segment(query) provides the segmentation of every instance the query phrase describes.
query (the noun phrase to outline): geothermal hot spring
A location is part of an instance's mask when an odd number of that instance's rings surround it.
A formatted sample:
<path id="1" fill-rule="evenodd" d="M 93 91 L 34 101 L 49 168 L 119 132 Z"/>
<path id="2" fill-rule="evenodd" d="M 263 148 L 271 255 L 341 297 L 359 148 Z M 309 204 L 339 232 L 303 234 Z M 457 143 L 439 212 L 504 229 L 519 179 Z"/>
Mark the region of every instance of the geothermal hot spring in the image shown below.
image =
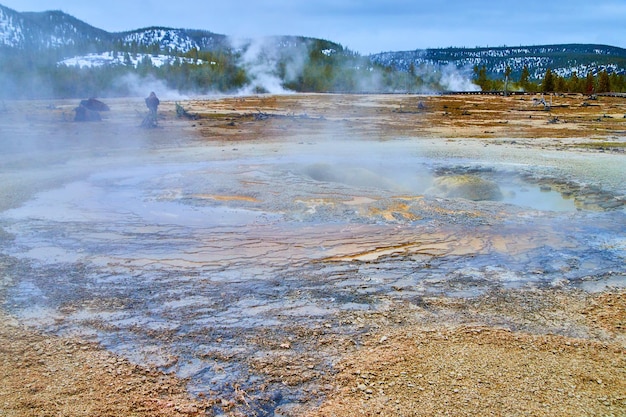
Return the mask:
<path id="1" fill-rule="evenodd" d="M 211 144 L 150 151 L 96 152 L 70 162 L 71 178 L 41 190 L 22 204 L 0 213 L 4 308 L 24 322 L 50 333 L 85 337 L 136 363 L 150 364 L 188 379 L 190 392 L 230 397 L 235 386 L 247 392 L 249 405 L 244 413 L 271 414 L 304 398 L 315 398 L 319 378 L 330 373 L 339 351 L 333 340 L 352 340 L 358 345 L 359 336 L 371 330 L 362 316 L 416 303 L 426 296 L 474 297 L 496 289 L 557 286 L 578 287 L 592 291 L 623 284 L 626 213 L 614 198 L 624 191 L 620 157 L 601 154 L 603 169 L 614 169 L 614 184 L 593 185 L 592 171 L 582 162 L 554 163 L 563 157 L 556 152 L 536 150 L 532 158 L 508 157 L 505 150 L 486 150 L 469 156 L 443 150 L 442 145 L 403 139 L 382 142 L 353 140 L 327 141 L 316 139 L 261 143 Z M 296 383 L 287 383 L 267 368 L 287 357 L 301 357 L 302 366 Z"/>

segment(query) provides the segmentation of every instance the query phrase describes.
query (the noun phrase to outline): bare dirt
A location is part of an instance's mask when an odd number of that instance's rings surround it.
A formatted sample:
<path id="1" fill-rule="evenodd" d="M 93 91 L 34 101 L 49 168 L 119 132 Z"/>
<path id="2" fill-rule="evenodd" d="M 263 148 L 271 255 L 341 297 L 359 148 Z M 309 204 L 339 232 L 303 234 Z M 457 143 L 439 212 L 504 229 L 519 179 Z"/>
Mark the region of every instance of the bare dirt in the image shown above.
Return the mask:
<path id="1" fill-rule="evenodd" d="M 432 323 L 381 330 L 371 337 L 362 349 L 337 364 L 337 392 L 309 416 L 355 415 L 416 416 L 462 415 L 553 416 L 571 415 L 586 416 L 624 415 L 626 411 L 625 381 L 626 367 L 624 321 L 626 317 L 625 293 L 607 293 L 599 295 L 566 294 L 556 291 L 551 293 L 509 293 L 472 301 L 428 300 L 440 309 L 462 311 L 464 318 L 459 322 L 457 316 L 442 323 Z M 556 324 L 575 328 L 585 337 L 570 337 L 553 334 L 548 329 Z M 514 332 L 509 326 L 488 325 L 495 317 L 510 317 L 527 330 Z"/>
<path id="2" fill-rule="evenodd" d="M 362 341 L 330 340 L 321 333 L 302 334 L 325 345 L 334 343 L 343 358 L 330 374 L 316 374 L 303 357 L 291 352 L 288 344 L 277 346 L 286 352 L 282 360 L 251 364 L 267 374 L 296 385 L 310 372 L 318 380 L 323 402 L 282 409 L 282 415 L 336 416 L 370 415 L 403 416 L 486 415 L 531 416 L 626 416 L 626 292 L 615 289 L 595 294 L 557 289 L 498 291 L 474 298 L 427 297 L 417 307 L 399 305 L 386 312 L 347 318 L 372 328 Z M 198 119 L 177 118 L 174 101 L 162 100 L 158 129 L 146 130 L 138 128 L 144 110 L 141 101 L 117 101 L 101 123 L 73 123 L 73 102 L 7 102 L 0 110 L 0 135 L 11 152 L 3 157 L 0 210 L 18 206 L 37 192 L 80 173 L 65 166 L 75 156 L 171 149 L 191 143 L 220 142 L 236 143 L 279 141 L 298 131 L 304 137 L 357 135 L 364 140 L 388 140 L 401 135 L 447 141 L 475 150 L 490 145 L 554 149 L 593 157 L 600 153 L 623 154 L 626 144 L 626 102 L 623 98 L 571 96 L 546 97 L 550 110 L 537 103 L 539 96 L 394 96 L 292 95 L 187 100 L 179 103 Z M 246 403 L 246 393 L 234 387 L 236 401 L 222 399 L 219 395 L 196 399 L 185 391 L 185 381 L 147 366 L 137 366 L 87 341 L 44 334 L 25 327 L 6 313 L 0 314 L 0 416 L 157 416 L 238 415 Z M 45 163 L 58 167 L 44 178 L 27 174 Z M 39 138 L 37 153 L 24 146 L 24 138 Z M 131 138 L 142 136 L 140 144 Z M 81 138 L 89 137 L 89 147 Z"/>
<path id="3" fill-rule="evenodd" d="M 4 416 L 176 416 L 198 415 L 208 406 L 209 401 L 192 400 L 185 390 L 184 382 L 156 370 L 134 365 L 123 359 L 114 356 L 88 342 L 42 335 L 21 326 L 3 313 L 0 317 L 0 377 L 2 381 L 0 388 L 0 414 Z"/>
<path id="4" fill-rule="evenodd" d="M 626 103 L 623 97 L 601 97 L 592 100 L 583 95 L 539 96 L 530 95 L 498 96 L 464 95 L 436 96 L 412 96 L 392 95 L 376 97 L 374 103 L 369 95 L 295 95 L 275 97 L 251 97 L 223 100 L 217 105 L 207 108 L 203 101 L 191 101 L 184 103 L 186 109 L 202 118 L 196 126 L 204 137 L 214 137 L 217 128 L 221 138 L 252 139 L 256 132 L 252 121 L 264 119 L 273 121 L 274 129 L 270 131 L 277 137 L 289 134 L 293 125 L 303 129 L 319 126 L 319 121 L 335 123 L 340 129 L 324 128 L 324 135 L 348 135 L 353 134 L 372 139 L 382 139 L 404 135 L 426 138 L 466 138 L 485 139 L 487 143 L 504 139 L 526 139 L 519 142 L 531 146 L 568 147 L 566 146 L 624 149 L 623 138 L 626 133 Z M 540 100 L 544 100 L 548 106 L 541 105 Z M 269 127 L 265 123 L 264 132 Z"/>

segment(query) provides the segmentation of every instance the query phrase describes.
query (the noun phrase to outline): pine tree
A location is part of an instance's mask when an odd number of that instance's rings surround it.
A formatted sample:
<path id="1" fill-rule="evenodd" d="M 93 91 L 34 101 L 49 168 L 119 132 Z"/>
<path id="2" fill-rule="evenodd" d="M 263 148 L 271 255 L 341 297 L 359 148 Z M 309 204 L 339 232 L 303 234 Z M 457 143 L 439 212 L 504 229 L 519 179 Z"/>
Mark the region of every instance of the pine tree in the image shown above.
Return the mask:
<path id="1" fill-rule="evenodd" d="M 480 87 L 482 91 L 489 91 L 491 86 L 489 79 L 487 77 L 487 73 L 486 66 L 483 65 L 482 67 L 474 66 L 474 73 L 476 77 L 474 83 Z"/>
<path id="2" fill-rule="evenodd" d="M 611 91 L 616 92 L 625 92 L 626 90 L 626 80 L 624 75 L 619 75 L 615 72 L 613 72 L 610 76 L 610 81 Z"/>
<path id="3" fill-rule="evenodd" d="M 505 76 L 504 85 L 504 94 L 507 95 L 508 95 L 508 89 L 509 79 L 512 72 L 512 71 L 511 67 L 507 65 L 505 69 L 504 76 Z"/>
<path id="4" fill-rule="evenodd" d="M 124 55 L 124 65 L 128 66 L 129 67 L 133 66 L 133 63 L 128 52 L 125 52 Z"/>
<path id="5" fill-rule="evenodd" d="M 598 82 L 597 91 L 598 93 L 602 93 L 611 91 L 610 81 L 609 76 L 606 70 L 604 70 L 598 74 Z"/>
<path id="6" fill-rule="evenodd" d="M 546 93 L 547 92 L 554 92 L 555 88 L 555 82 L 554 77 L 550 68 L 548 68 L 545 75 L 541 86 L 542 92 Z"/>
<path id="7" fill-rule="evenodd" d="M 524 65 L 523 69 L 522 69 L 519 81 L 519 85 L 521 86 L 524 91 L 529 91 L 530 83 L 530 72 L 527 65 Z"/>
<path id="8" fill-rule="evenodd" d="M 553 75 L 554 80 L 555 79 L 554 83 L 556 92 L 566 92 L 568 88 L 567 85 L 565 78 L 557 75 Z"/>
<path id="9" fill-rule="evenodd" d="M 585 87 L 585 93 L 588 94 L 593 94 L 595 91 L 595 81 L 592 72 L 588 72 L 586 76 Z"/>
<path id="10" fill-rule="evenodd" d="M 580 91 L 580 79 L 579 79 L 576 71 L 573 71 L 568 81 L 568 86 L 567 88 L 568 92 L 574 92 L 572 93 L 581 92 L 583 91 Z"/>

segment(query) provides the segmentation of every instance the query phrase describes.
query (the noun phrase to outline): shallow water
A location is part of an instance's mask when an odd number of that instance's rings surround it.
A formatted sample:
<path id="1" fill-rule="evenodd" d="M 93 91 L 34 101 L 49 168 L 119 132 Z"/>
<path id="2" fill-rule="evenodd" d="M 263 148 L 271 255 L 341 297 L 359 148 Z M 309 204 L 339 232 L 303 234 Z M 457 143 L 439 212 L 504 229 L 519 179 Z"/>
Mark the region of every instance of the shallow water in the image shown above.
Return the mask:
<path id="1" fill-rule="evenodd" d="M 483 160 L 427 157 L 409 141 L 379 143 L 346 142 L 342 144 L 306 143 L 227 147 L 185 160 L 184 152 L 175 158 L 142 158 L 108 166 L 58 188 L 42 192 L 21 207 L 0 213 L 0 225 L 5 232 L 1 245 L 6 308 L 27 323 L 61 334 L 76 334 L 99 341 L 104 346 L 139 363 L 151 363 L 190 379 L 190 389 L 197 393 L 216 393 L 225 398 L 232 397 L 235 384 L 246 390 L 253 405 L 245 413 L 271 414 L 276 406 L 287 404 L 315 391 L 316 379 L 329 371 L 337 349 L 318 345 L 319 338 L 355 337 L 370 330 L 355 319 L 359 314 L 382 311 L 397 303 L 419 304 L 421 297 L 440 294 L 470 298 L 494 289 L 542 286 L 571 286 L 593 290 L 624 284 L 626 213 L 622 210 L 597 211 L 581 210 L 558 192 L 542 190 L 536 182 L 525 182 L 522 174 L 529 166 Z M 504 201 L 469 201 L 427 195 L 435 174 L 442 166 L 454 171 L 469 164 L 500 184 Z M 308 357 L 314 365 L 298 384 L 288 385 L 257 367 L 269 358 Z M 536 167 L 533 174 L 553 175 L 552 169 Z"/>

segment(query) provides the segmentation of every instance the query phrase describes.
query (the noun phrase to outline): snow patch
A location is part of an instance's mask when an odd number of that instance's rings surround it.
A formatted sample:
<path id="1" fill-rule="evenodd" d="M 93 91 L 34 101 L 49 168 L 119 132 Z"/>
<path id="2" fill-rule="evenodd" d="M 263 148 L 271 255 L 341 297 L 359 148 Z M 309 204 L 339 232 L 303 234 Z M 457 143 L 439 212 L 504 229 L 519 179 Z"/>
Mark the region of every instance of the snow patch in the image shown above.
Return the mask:
<path id="1" fill-rule="evenodd" d="M 205 61 L 190 58 L 178 57 L 169 55 L 135 54 L 109 52 L 95 53 L 64 59 L 57 64 L 71 67 L 90 68 L 106 66 L 127 66 L 136 67 L 141 63 L 149 59 L 153 67 L 160 67 L 167 64 L 171 65 L 180 64 L 203 64 Z M 216 65 L 216 62 L 211 62 L 210 65 Z"/>

